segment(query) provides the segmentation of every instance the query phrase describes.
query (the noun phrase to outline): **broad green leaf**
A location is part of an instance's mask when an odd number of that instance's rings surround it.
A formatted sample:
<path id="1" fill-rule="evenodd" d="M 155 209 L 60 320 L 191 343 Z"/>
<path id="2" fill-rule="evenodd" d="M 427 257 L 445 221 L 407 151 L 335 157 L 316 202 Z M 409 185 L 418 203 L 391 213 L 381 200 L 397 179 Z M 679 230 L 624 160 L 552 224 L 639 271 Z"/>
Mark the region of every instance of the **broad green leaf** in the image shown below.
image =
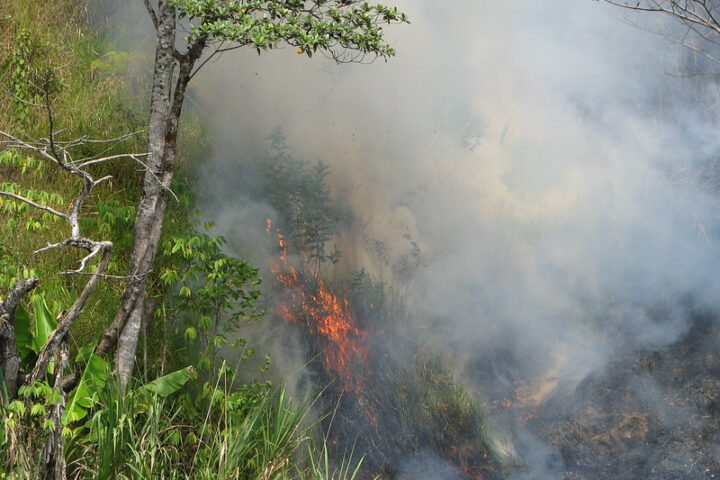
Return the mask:
<path id="1" fill-rule="evenodd" d="M 35 345 L 33 331 L 30 322 L 29 314 L 22 306 L 18 306 L 15 315 L 15 332 L 17 349 L 23 361 L 27 360 L 35 351 Z"/>
<path id="2" fill-rule="evenodd" d="M 188 380 L 194 376 L 194 370 L 192 366 L 187 367 L 158 378 L 148 383 L 139 389 L 141 391 L 146 390 L 157 394 L 163 397 L 169 396 L 182 388 Z"/>
<path id="3" fill-rule="evenodd" d="M 33 301 L 34 314 L 35 320 L 33 340 L 33 349 L 35 353 L 39 353 L 40 350 L 44 345 L 50 334 L 56 327 L 56 320 L 48 308 L 44 298 L 40 297 L 36 297 Z"/>
<path id="4" fill-rule="evenodd" d="M 83 418 L 87 415 L 88 411 L 94 404 L 98 392 L 104 385 L 107 379 L 108 365 L 106 361 L 100 357 L 94 354 L 90 354 L 89 358 L 80 380 L 67 405 L 62 420 L 64 426 Z"/>

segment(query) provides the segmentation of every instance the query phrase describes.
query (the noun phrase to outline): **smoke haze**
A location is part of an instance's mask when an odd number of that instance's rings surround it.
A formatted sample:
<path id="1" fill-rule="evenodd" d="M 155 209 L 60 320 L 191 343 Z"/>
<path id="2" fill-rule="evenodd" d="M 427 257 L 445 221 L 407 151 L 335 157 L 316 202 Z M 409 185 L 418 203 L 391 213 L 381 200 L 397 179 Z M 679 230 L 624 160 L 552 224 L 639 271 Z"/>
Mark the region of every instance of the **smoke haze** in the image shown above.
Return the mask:
<path id="1" fill-rule="evenodd" d="M 420 265 L 406 281 L 412 307 L 423 317 L 435 320 L 438 341 L 457 352 L 458 364 L 470 379 L 477 352 L 500 345 L 520 364 L 554 366 L 563 378 L 576 382 L 604 363 L 620 338 L 628 348 L 655 348 L 668 344 L 685 332 L 688 303 L 715 308 L 718 289 L 717 199 L 712 191 L 696 188 L 700 166 L 718 151 L 714 125 L 705 119 L 712 106 L 698 108 L 682 95 L 684 80 L 668 73 L 679 71 L 684 52 L 622 21 L 619 12 L 596 2 L 525 2 L 398 2 L 411 15 L 412 25 L 388 29 L 399 56 L 388 63 L 337 66 L 321 59 L 310 60 L 287 49 L 258 57 L 251 52 L 229 55 L 208 67 L 195 91 L 203 109 L 212 113 L 219 148 L 201 183 L 208 195 L 202 210 L 239 249 L 262 263 L 265 257 L 249 251 L 247 245 L 260 245 L 261 221 L 272 212 L 261 205 L 248 203 L 236 188 L 246 171 L 242 163 L 255 161 L 267 149 L 263 139 L 279 125 L 294 156 L 330 164 L 333 195 L 353 212 L 353 221 L 339 242 L 351 268 L 364 267 L 392 279 L 394 264 L 409 253 L 415 241 L 421 252 Z"/>
<path id="2" fill-rule="evenodd" d="M 233 252 L 263 264 L 273 248 L 264 231 L 264 218 L 274 216 L 270 206 L 255 202 L 239 186 L 251 183 L 249 166 L 265 155 L 268 135 L 279 125 L 294 156 L 330 164 L 332 196 L 353 214 L 338 240 L 347 269 L 365 268 L 406 288 L 409 308 L 428 325 L 436 348 L 454 352 L 458 372 L 478 391 L 508 387 L 502 371 L 486 372 L 485 359 L 498 356 L 534 376 L 544 376 L 571 392 L 589 373 L 602 369 L 619 352 L 663 348 L 688 331 L 688 309 L 717 310 L 719 295 L 718 195 L 704 183 L 703 168 L 718 152 L 716 89 L 712 82 L 692 88 L 691 80 L 675 75 L 686 67 L 687 53 L 623 21 L 623 13 L 598 2 L 573 0 L 480 2 L 469 0 L 445 2 L 397 0 L 392 2 L 409 14 L 413 25 L 388 28 L 387 33 L 398 52 L 398 58 L 369 65 L 336 65 L 319 57 L 311 60 L 288 49 L 258 56 L 251 51 L 237 51 L 207 65 L 191 94 L 197 109 L 209 119 L 216 144 L 196 186 L 203 196 L 202 211 L 230 241 Z M 556 451 L 525 431 L 515 439 L 535 468 L 528 478 L 558 478 L 562 467 Z M 303 352 L 289 329 L 276 328 L 273 335 L 276 369 L 301 373 Z M 421 259 L 411 272 L 396 266 L 417 247 Z M 437 478 L 454 478 L 450 470 Z M 406 471 L 417 467 L 411 458 Z"/>

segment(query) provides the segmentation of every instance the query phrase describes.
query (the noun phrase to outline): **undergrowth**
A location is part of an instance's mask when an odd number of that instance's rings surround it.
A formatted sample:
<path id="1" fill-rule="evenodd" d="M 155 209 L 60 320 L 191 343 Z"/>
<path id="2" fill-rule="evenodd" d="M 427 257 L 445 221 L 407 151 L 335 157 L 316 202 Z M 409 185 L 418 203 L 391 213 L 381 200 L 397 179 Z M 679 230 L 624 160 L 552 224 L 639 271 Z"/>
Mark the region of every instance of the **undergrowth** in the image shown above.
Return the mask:
<path id="1" fill-rule="evenodd" d="M 255 308 L 257 269 L 221 253 L 222 239 L 196 232 L 189 221 L 193 200 L 181 163 L 165 223 L 163 249 L 150 282 L 149 295 L 156 307 L 141 341 L 139 377 L 127 392 L 121 393 L 108 362 L 92 354 L 93 346 L 117 310 L 124 283 L 107 277 L 71 330 L 70 368 L 82 369 L 81 381 L 63 402 L 48 378 L 21 387 L 15 401 L 0 387 L 0 461 L 4 466 L 0 479 L 41 479 L 45 446 L 61 420 L 50 421 L 50 411 L 65 404 L 61 428 L 68 479 L 257 479 L 350 480 L 356 476 L 358 461 L 349 457 L 337 466 L 328 459 L 308 414 L 311 401 L 294 402 L 281 390 L 259 381 L 243 384 L 234 381 L 236 370 L 217 360 L 217 349 L 226 343 L 222 323 L 258 320 L 263 314 Z M 23 0 L 4 0 L 0 7 L 0 129 L 22 138 L 42 138 L 48 135 L 48 112 L 39 105 L 52 101 L 56 127 L 63 139 L 85 138 L 103 140 L 139 132 L 113 144 L 88 142 L 82 155 L 142 152 L 146 148 L 145 123 L 143 76 L 138 73 L 129 85 L 126 71 L 147 72 L 152 61 L 139 52 L 112 51 L 102 35 L 88 27 L 87 14 L 80 0 L 49 0 L 40 4 Z M 4 196 L 0 202 L 0 294 L 4 295 L 17 280 L 33 275 L 42 280 L 32 299 L 19 310 L 27 338 L 34 338 L 32 346 L 24 345 L 23 359 L 31 360 L 53 326 L 53 317 L 70 305 L 87 279 L 59 273 L 73 267 L 79 258 L 72 252 L 32 253 L 49 242 L 60 241 L 63 229 L 52 217 Z M 113 258 L 106 273 L 119 276 L 125 275 L 143 166 L 125 160 L 98 166 L 95 174 L 114 178 L 96 189 L 86 205 L 92 213 L 81 221 L 87 236 L 114 242 Z M 12 150 L 0 155 L 0 187 L 62 211 L 80 186 L 72 177 L 59 175 L 38 159 Z M 208 144 L 200 120 L 189 113 L 180 128 L 188 146 L 180 162 L 196 161 Z M 242 359 L 253 351 L 242 343 Z"/>

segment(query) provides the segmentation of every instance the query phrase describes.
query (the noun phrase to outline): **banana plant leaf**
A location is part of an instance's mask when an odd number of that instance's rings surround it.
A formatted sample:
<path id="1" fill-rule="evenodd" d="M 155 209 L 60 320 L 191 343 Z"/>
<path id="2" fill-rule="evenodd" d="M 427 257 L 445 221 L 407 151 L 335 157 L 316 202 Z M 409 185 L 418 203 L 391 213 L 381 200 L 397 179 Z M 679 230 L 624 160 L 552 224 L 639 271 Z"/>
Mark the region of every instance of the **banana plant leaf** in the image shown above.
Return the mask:
<path id="1" fill-rule="evenodd" d="M 148 391 L 163 397 L 166 397 L 178 391 L 194 376 L 195 372 L 193 366 L 189 366 L 158 378 L 144 385 L 138 389 L 139 392 Z"/>
<path id="2" fill-rule="evenodd" d="M 99 390 L 103 388 L 107 379 L 108 371 L 108 363 L 103 359 L 93 353 L 88 354 L 85 348 L 79 353 L 78 358 L 86 357 L 87 361 L 79 382 L 67 404 L 62 419 L 64 426 L 82 419 L 88 414 L 88 410 L 95 404 Z"/>
<path id="3" fill-rule="evenodd" d="M 48 308 L 44 298 L 38 296 L 33 300 L 34 318 L 33 347 L 33 351 L 37 354 L 44 345 L 51 333 L 57 326 L 56 320 Z"/>
<path id="4" fill-rule="evenodd" d="M 22 361 L 25 362 L 35 354 L 34 328 L 31 326 L 30 317 L 27 311 L 22 306 L 18 306 L 15 313 L 15 324 L 14 324 L 17 349 Z"/>

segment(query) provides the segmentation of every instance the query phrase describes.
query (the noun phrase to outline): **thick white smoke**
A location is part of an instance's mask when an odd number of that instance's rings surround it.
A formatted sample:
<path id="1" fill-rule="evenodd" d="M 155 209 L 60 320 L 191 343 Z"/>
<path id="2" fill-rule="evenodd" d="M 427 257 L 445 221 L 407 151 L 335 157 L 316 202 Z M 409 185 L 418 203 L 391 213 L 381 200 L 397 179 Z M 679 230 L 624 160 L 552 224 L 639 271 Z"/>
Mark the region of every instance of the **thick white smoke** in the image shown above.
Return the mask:
<path id="1" fill-rule="evenodd" d="M 351 209 L 354 220 L 340 242 L 350 268 L 364 267 L 392 279 L 394 262 L 418 245 L 421 263 L 409 278 L 402 277 L 412 309 L 433 327 L 438 347 L 455 351 L 459 371 L 472 382 L 486 352 L 500 352 L 521 368 L 551 371 L 569 389 L 591 371 L 602 368 L 618 349 L 656 348 L 672 342 L 687 330 L 687 305 L 719 308 L 719 198 L 711 188 L 701 186 L 701 167 L 718 154 L 715 98 L 704 88 L 689 89 L 690 79 L 679 76 L 686 52 L 623 21 L 623 12 L 590 0 L 430 1 L 391 0 L 410 15 L 413 24 L 386 29 L 399 54 L 388 63 L 337 66 L 318 57 L 310 61 L 288 49 L 258 56 L 252 51 L 229 53 L 198 76 L 192 96 L 197 109 L 211 122 L 216 145 L 196 187 L 205 194 L 202 211 L 230 241 L 235 251 L 262 264 L 269 252 L 261 252 L 264 218 L 273 213 L 268 206 L 251 202 L 237 187 L 249 164 L 264 155 L 266 136 L 279 125 L 294 156 L 329 163 L 334 197 Z M 555 453 L 527 447 L 550 463 L 543 478 L 553 478 L 558 470 Z M 278 358 L 291 342 L 279 341 Z M 537 443 L 528 433 L 520 443 Z M 297 364 L 299 358 L 289 354 L 287 362 Z"/>
<path id="2" fill-rule="evenodd" d="M 254 161 L 263 149 L 262 140 L 276 125 L 282 127 L 294 156 L 326 162 L 332 167 L 331 183 L 336 197 L 351 207 L 356 222 L 341 243 L 352 263 L 392 275 L 391 262 L 411 250 L 410 237 L 421 249 L 421 262 L 408 287 L 416 311 L 437 321 L 440 343 L 457 350 L 459 363 L 470 368 L 477 351 L 511 339 L 512 356 L 529 365 L 547 361 L 575 380 L 601 365 L 615 347 L 607 339 L 610 327 L 636 348 L 667 345 L 685 331 L 686 301 L 715 306 L 718 290 L 715 273 L 720 257 L 716 238 L 718 198 L 711 192 L 695 188 L 695 171 L 718 150 L 713 128 L 680 97 L 685 80 L 669 74 L 678 71 L 683 51 L 622 21 L 621 12 L 596 2 L 574 0 L 482 2 L 466 1 L 446 2 L 396 2 L 412 16 L 413 25 L 387 29 L 400 54 L 386 64 L 336 66 L 328 61 L 307 59 L 288 50 L 257 57 L 252 51 L 226 57 L 209 67 L 197 90 L 203 109 L 213 114 L 220 155 L 202 182 L 211 195 L 202 210 L 241 245 L 257 226 L 242 219 L 261 219 L 265 212 L 249 216 L 241 192 L 234 191 L 236 165 Z M 370 249 L 368 239 L 383 244 L 383 262 Z"/>

